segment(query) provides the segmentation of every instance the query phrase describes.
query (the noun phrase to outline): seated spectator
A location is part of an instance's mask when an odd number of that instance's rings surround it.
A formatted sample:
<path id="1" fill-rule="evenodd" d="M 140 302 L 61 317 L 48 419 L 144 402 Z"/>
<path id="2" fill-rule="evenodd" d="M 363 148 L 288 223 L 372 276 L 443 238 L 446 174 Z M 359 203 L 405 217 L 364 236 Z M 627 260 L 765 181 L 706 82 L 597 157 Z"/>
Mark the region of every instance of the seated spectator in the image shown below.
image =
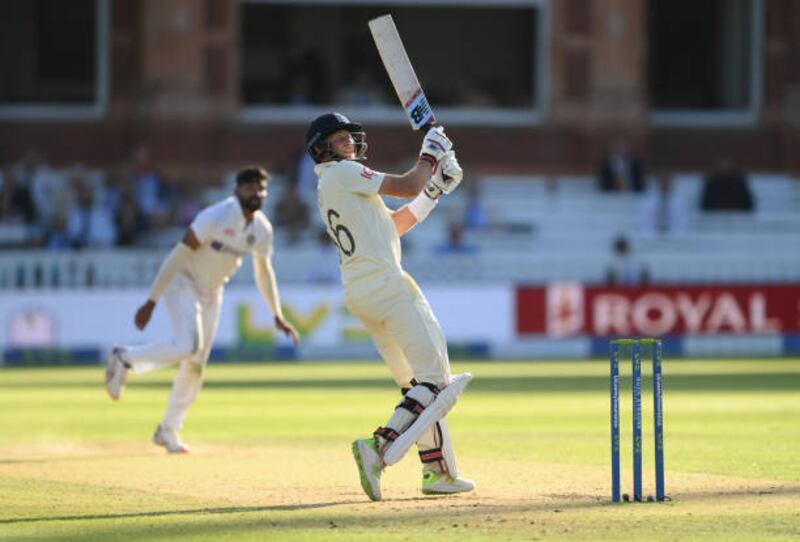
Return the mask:
<path id="1" fill-rule="evenodd" d="M 657 186 L 647 191 L 641 201 L 641 205 L 639 209 L 641 231 L 653 235 L 665 235 L 685 233 L 687 229 L 688 217 L 686 201 L 677 194 L 672 188 L 671 176 L 665 173 L 658 176 Z"/>
<path id="2" fill-rule="evenodd" d="M 492 224 L 491 213 L 482 199 L 479 181 L 476 180 L 467 184 L 467 201 L 464 209 L 463 226 L 466 229 L 481 229 L 490 227 Z"/>
<path id="3" fill-rule="evenodd" d="M 701 210 L 706 211 L 752 211 L 754 207 L 754 200 L 745 175 L 743 171 L 736 167 L 732 159 L 723 157 L 719 162 L 716 168 L 709 172 L 706 176 L 701 197 Z"/>
<path id="4" fill-rule="evenodd" d="M 144 215 L 148 229 L 165 227 L 170 219 L 172 195 L 168 186 L 162 182 L 160 175 L 156 171 L 152 163 L 150 148 L 146 146 L 139 146 L 134 153 L 134 162 L 132 176 L 137 204 Z"/>
<path id="5" fill-rule="evenodd" d="M 190 225 L 194 218 L 205 206 L 203 194 L 204 187 L 202 183 L 193 179 L 187 179 L 179 184 L 179 194 L 177 198 L 175 214 L 175 223 L 180 226 L 187 227 Z"/>
<path id="6" fill-rule="evenodd" d="M 632 256 L 628 240 L 623 236 L 619 236 L 614 240 L 613 249 L 612 260 L 607 269 L 606 278 L 607 285 L 612 286 L 625 286 L 629 287 L 647 284 L 649 281 L 649 275 L 645 266 L 639 262 Z"/>
<path id="7" fill-rule="evenodd" d="M 102 204 L 95 204 L 95 196 L 91 186 L 83 176 L 78 175 L 72 178 L 72 185 L 75 192 L 75 203 L 67 215 L 67 237 L 71 246 L 76 249 L 89 248 L 104 248 L 112 246 L 116 239 L 116 230 L 110 209 Z"/>
<path id="8" fill-rule="evenodd" d="M 463 240 L 463 229 L 461 224 L 458 220 L 453 220 L 448 223 L 447 230 L 447 240 L 436 248 L 437 254 L 473 254 L 478 251 L 478 247 Z"/>
<path id="9" fill-rule="evenodd" d="M 299 196 L 305 203 L 315 203 L 317 195 L 317 176 L 314 170 L 316 164 L 310 156 L 308 152 L 305 148 L 301 148 L 297 153 L 295 157 L 294 163 L 290 166 L 291 170 L 289 177 L 289 181 L 295 184 Z"/>
<path id="10" fill-rule="evenodd" d="M 603 159 L 600 170 L 598 180 L 600 190 L 604 192 L 644 192 L 645 184 L 643 168 L 641 161 L 630 149 L 625 139 L 619 137 L 615 142 L 608 156 Z"/>
<path id="11" fill-rule="evenodd" d="M 14 167 L 6 188 L 8 195 L 8 209 L 10 213 L 19 215 L 30 226 L 36 222 L 37 216 L 32 190 L 35 178 L 42 168 L 47 167 L 44 157 L 34 150 L 26 154 L 18 164 Z"/>
<path id="12" fill-rule="evenodd" d="M 65 215 L 61 213 L 57 213 L 53 217 L 51 222 L 45 231 L 44 238 L 44 248 L 51 250 L 63 250 L 70 249 L 72 246 L 67 230 L 67 219 Z"/>
<path id="13" fill-rule="evenodd" d="M 299 240 L 301 235 L 311 224 L 310 220 L 309 207 L 299 196 L 296 183 L 291 183 L 284 191 L 279 200 L 275 203 L 274 212 L 274 222 L 276 227 L 285 229 L 287 234 L 287 240 L 289 244 L 294 244 Z"/>
<path id="14" fill-rule="evenodd" d="M 138 244 L 144 231 L 145 219 L 135 200 L 131 198 L 121 198 L 120 202 L 114 214 L 114 222 L 118 233 L 116 241 L 116 245 L 126 247 L 134 246 Z"/>

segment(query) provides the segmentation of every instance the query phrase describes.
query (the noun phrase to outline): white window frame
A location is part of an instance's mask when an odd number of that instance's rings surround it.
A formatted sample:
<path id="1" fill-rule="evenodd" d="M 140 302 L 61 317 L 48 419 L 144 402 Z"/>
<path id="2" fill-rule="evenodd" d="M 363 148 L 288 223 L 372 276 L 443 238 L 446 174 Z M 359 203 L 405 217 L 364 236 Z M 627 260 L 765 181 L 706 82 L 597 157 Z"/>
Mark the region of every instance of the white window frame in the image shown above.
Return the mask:
<path id="1" fill-rule="evenodd" d="M 537 68 L 534 74 L 535 99 L 530 108 L 502 108 L 443 107 L 431 104 L 438 120 L 449 126 L 459 125 L 502 126 L 518 126 L 541 125 L 546 117 L 549 102 L 550 70 L 551 19 L 550 0 L 462 0 L 456 4 L 450 0 L 241 0 L 241 4 L 285 4 L 378 5 L 466 6 L 507 7 L 530 7 L 538 9 L 537 25 L 536 62 Z M 239 119 L 246 123 L 292 123 L 307 124 L 310 119 L 328 112 L 334 107 L 346 115 L 374 125 L 404 125 L 409 123 L 402 108 L 391 104 L 369 107 L 352 107 L 333 103 L 325 106 L 269 105 L 243 105 L 240 109 Z"/>
<path id="2" fill-rule="evenodd" d="M 86 121 L 99 120 L 105 116 L 108 102 L 109 90 L 109 75 L 111 0 L 95 0 L 96 18 L 95 30 L 97 35 L 95 55 L 96 76 L 95 81 L 95 98 L 94 103 L 84 105 L 34 102 L 25 103 L 7 104 L 0 102 L 0 120 L 35 120 L 48 121 L 55 120 Z"/>
<path id="3" fill-rule="evenodd" d="M 750 100 L 746 108 L 724 110 L 696 109 L 652 109 L 649 116 L 651 124 L 658 127 L 747 127 L 757 125 L 761 113 L 763 89 L 763 61 L 762 57 L 765 29 L 765 0 L 752 0 L 751 13 L 751 19 L 753 42 L 751 48 Z"/>

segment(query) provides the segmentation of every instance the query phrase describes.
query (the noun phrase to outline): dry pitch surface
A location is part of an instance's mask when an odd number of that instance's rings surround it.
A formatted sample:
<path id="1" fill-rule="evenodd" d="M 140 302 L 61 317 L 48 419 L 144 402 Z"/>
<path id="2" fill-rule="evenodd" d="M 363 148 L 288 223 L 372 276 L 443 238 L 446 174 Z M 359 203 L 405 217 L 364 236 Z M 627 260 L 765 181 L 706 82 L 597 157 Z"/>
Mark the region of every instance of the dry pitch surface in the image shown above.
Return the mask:
<path id="1" fill-rule="evenodd" d="M 168 456 L 146 441 L 165 401 L 171 372 L 133 380 L 120 404 L 111 404 L 97 388 L 99 369 L 5 370 L 0 372 L 0 540 L 417 540 L 433 537 L 444 540 L 796 540 L 800 535 L 800 477 L 795 451 L 800 438 L 800 364 L 796 361 L 719 363 L 674 362 L 666 365 L 667 488 L 673 502 L 658 504 L 609 504 L 608 397 L 604 363 L 460 364 L 455 369 L 475 372 L 476 379 L 451 417 L 463 472 L 479 484 L 474 494 L 432 498 L 419 494 L 419 464 L 411 455 L 384 475 L 384 502 L 371 503 L 361 494 L 349 448 L 350 440 L 378 425 L 396 400 L 382 367 L 376 364 L 212 367 L 205 388 L 184 432 L 195 448 L 189 456 Z M 625 476 L 629 475 L 629 457 L 623 457 Z M 651 449 L 645 448 L 646 465 L 651 463 Z M 653 475 L 644 472 L 648 488 Z"/>

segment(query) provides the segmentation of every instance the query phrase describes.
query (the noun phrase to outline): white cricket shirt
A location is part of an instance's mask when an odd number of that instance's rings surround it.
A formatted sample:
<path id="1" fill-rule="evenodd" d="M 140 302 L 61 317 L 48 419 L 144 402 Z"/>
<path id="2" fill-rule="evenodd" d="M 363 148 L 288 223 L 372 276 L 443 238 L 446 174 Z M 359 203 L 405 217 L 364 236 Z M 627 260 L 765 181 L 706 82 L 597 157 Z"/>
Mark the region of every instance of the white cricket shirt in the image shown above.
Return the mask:
<path id="1" fill-rule="evenodd" d="M 373 171 L 358 162 L 344 160 L 337 162 L 328 162 L 316 165 L 315 170 L 319 177 L 318 190 L 318 204 L 322 219 L 339 252 L 342 281 L 345 287 L 356 281 L 369 277 L 400 276 L 403 272 L 401 266 L 401 248 L 399 236 L 389 210 L 378 192 L 385 174 Z"/>
<path id="2" fill-rule="evenodd" d="M 232 196 L 202 210 L 189 226 L 201 243 L 201 247 L 193 252 L 182 271 L 191 278 L 200 291 L 210 293 L 224 285 L 241 266 L 243 256 L 249 252 L 262 257 L 271 257 L 273 242 L 273 232 L 271 223 L 261 211 L 256 211 L 252 220 L 247 223 L 237 197 Z"/>

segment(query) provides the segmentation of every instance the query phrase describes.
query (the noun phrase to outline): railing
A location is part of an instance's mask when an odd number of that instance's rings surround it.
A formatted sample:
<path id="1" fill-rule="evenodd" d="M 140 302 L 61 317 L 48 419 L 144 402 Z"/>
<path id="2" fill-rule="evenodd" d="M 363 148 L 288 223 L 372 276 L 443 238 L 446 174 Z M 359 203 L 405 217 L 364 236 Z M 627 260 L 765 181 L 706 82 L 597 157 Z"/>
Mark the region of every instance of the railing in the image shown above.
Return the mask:
<path id="1" fill-rule="evenodd" d="M 412 252 L 404 258 L 404 267 L 422 282 L 498 282 L 541 283 L 557 281 L 603 282 L 611 257 L 601 252 L 571 253 L 524 252 L 514 249 L 469 253 L 437 254 L 426 252 Z M 28 289 L 139 288 L 149 286 L 165 254 L 164 250 L 142 251 L 121 251 L 61 253 L 41 252 L 0 252 L 0 290 Z M 655 250 L 644 253 L 636 260 L 647 269 L 651 282 L 658 283 L 718 282 L 748 283 L 780 283 L 800 280 L 800 251 L 766 253 L 756 256 L 745 253 Z M 320 265 L 336 266 L 329 261 L 325 264 L 316 250 L 284 250 L 274 256 L 274 264 L 280 284 L 318 281 Z M 252 267 L 247 260 L 232 280 L 233 284 L 252 283 Z M 339 280 L 334 268 L 327 276 L 331 281 Z"/>

